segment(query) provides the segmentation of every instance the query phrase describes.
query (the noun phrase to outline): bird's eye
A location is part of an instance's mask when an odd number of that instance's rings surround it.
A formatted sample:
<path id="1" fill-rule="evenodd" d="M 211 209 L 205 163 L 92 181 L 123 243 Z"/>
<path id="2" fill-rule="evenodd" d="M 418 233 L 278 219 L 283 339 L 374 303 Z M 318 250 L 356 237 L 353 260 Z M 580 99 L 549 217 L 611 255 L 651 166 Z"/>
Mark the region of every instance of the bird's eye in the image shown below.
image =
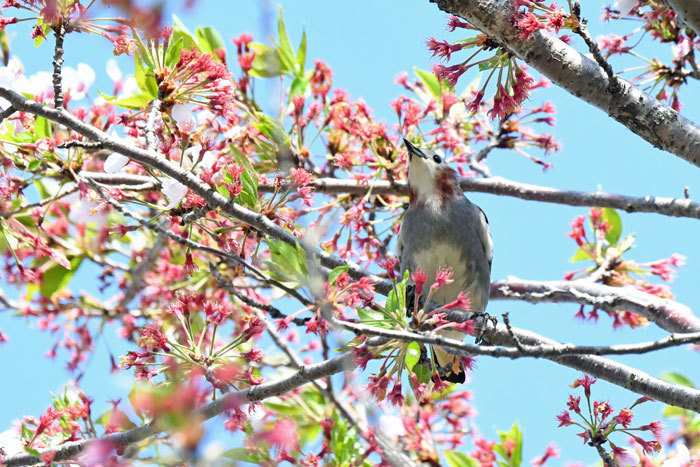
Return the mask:
<path id="1" fill-rule="evenodd" d="M 442 162 L 442 158 L 438 155 L 434 155 L 433 158 L 434 161 L 438 164 L 440 164 Z"/>

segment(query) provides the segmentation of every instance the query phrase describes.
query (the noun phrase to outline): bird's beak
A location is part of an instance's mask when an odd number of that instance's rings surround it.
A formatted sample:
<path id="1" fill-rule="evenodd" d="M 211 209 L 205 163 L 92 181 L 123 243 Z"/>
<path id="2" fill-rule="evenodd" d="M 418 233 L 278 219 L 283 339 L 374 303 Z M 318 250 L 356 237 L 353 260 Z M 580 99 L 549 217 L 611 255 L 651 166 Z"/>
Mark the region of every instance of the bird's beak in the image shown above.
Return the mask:
<path id="1" fill-rule="evenodd" d="M 427 159 L 427 156 L 424 154 L 422 150 L 411 143 L 411 142 L 404 138 L 404 143 L 408 151 L 409 158 L 409 162 L 411 160 L 414 155 L 418 157 L 423 159 Z"/>

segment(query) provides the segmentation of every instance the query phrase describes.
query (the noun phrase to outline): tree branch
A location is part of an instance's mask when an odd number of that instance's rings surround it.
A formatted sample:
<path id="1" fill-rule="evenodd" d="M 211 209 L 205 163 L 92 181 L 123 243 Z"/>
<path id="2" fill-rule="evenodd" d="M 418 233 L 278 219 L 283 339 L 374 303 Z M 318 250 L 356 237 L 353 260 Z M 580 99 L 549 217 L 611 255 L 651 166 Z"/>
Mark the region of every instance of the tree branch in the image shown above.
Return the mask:
<path id="1" fill-rule="evenodd" d="M 195 412 L 201 419 L 206 420 L 222 413 L 232 407 L 236 407 L 245 402 L 255 402 L 284 394 L 311 381 L 354 368 L 354 364 L 351 351 L 333 358 L 316 364 L 303 366 L 295 373 L 288 377 L 268 382 L 242 390 L 228 392 L 218 399 L 205 405 Z M 148 424 L 123 432 L 108 435 L 98 438 L 67 443 L 55 448 L 40 450 L 40 453 L 49 452 L 55 452 L 54 461 L 73 459 L 89 445 L 100 443 L 105 443 L 116 446 L 127 446 L 166 431 L 154 421 Z M 28 453 L 4 458 L 2 462 L 3 466 L 8 467 L 31 465 L 41 461 Z"/>
<path id="2" fill-rule="evenodd" d="M 483 179 L 465 178 L 460 179 L 460 185 L 463 190 L 469 192 L 477 192 L 508 196 L 526 200 L 537 201 L 574 206 L 608 207 L 623 210 L 630 213 L 637 212 L 656 213 L 674 217 L 686 217 L 700 219 L 700 204 L 687 199 L 679 199 L 647 196 L 643 197 L 621 195 L 612 193 L 575 191 L 539 186 L 516 182 L 499 177 L 492 177 Z M 314 181 L 315 190 L 323 193 L 345 193 L 363 195 L 371 189 L 373 194 L 409 195 L 406 181 L 396 181 L 393 185 L 387 181 L 374 181 L 364 184 L 354 180 L 327 178 L 320 178 Z M 258 190 L 262 192 L 274 192 L 274 184 L 261 184 Z M 288 183 L 282 187 L 288 187 Z"/>
<path id="3" fill-rule="evenodd" d="M 622 310 L 637 313 L 654 322 L 662 328 L 671 332 L 686 333 L 700 331 L 700 321 L 687 306 L 673 300 L 663 299 L 630 287 L 612 287 L 583 280 L 569 281 L 530 281 L 511 278 L 504 280 L 492 282 L 490 299 L 495 300 L 523 300 L 532 303 L 539 303 L 543 302 L 558 303 L 563 302 L 585 304 L 607 311 Z"/>
<path id="4" fill-rule="evenodd" d="M 616 77 L 620 90 L 617 94 L 610 92 L 608 76 L 595 61 L 591 60 L 546 31 L 539 31 L 526 40 L 519 39 L 519 30 L 513 26 L 512 17 L 515 11 L 512 1 L 496 0 L 429 0 L 442 10 L 461 17 L 499 42 L 504 44 L 527 63 L 575 96 L 599 108 L 656 147 L 666 150 L 695 165 L 700 167 L 700 127 L 623 79 Z"/>
<path id="5" fill-rule="evenodd" d="M 53 61 L 53 72 L 52 77 L 54 92 L 54 107 L 59 111 L 63 111 L 64 100 L 62 90 L 62 65 L 64 61 L 63 55 L 64 51 L 63 46 L 66 29 L 64 18 L 60 18 L 58 26 L 54 30 L 55 38 L 56 40 Z"/>
<path id="6" fill-rule="evenodd" d="M 672 334 L 660 340 L 633 344 L 602 346 L 589 346 L 570 344 L 564 344 L 548 339 L 551 344 L 541 342 L 535 345 L 518 345 L 519 333 L 526 332 L 510 326 L 512 332 L 508 331 L 509 325 L 503 325 L 511 340 L 508 347 L 502 347 L 491 345 L 478 345 L 444 337 L 438 334 L 430 332 L 385 329 L 367 325 L 338 320 L 334 320 L 333 324 L 357 334 L 380 337 L 408 342 L 417 342 L 444 347 L 449 353 L 463 357 L 481 355 L 497 358 L 508 358 L 513 359 L 529 357 L 550 359 L 570 355 L 618 355 L 641 354 L 687 344 L 700 343 L 700 332 L 685 334 Z M 490 330 L 485 333 L 490 336 Z"/>
<path id="7" fill-rule="evenodd" d="M 697 36 L 700 36 L 700 9 L 696 0 L 665 0 L 679 17 L 681 21 L 694 31 Z"/>

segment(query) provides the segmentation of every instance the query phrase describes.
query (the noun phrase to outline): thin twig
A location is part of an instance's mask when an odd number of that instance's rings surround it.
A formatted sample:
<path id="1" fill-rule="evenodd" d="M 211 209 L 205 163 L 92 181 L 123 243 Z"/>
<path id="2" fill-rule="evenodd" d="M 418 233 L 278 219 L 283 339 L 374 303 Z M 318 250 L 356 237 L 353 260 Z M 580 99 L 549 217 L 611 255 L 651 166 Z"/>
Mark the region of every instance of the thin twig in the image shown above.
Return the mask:
<path id="1" fill-rule="evenodd" d="M 154 267 L 166 242 L 166 236 L 162 231 L 165 230 L 165 226 L 161 225 L 161 231 L 157 236 L 151 248 L 149 249 L 145 259 L 140 263 L 130 270 L 130 281 L 124 291 L 124 295 L 117 305 L 117 309 L 126 308 L 128 305 L 143 287 L 143 280 L 146 273 Z"/>
<path id="2" fill-rule="evenodd" d="M 509 314 L 507 311 L 502 314 L 504 325 L 506 326 L 507 330 L 513 341 L 516 348 L 523 354 L 526 352 L 522 344 L 519 339 L 515 334 L 510 323 Z"/>
<path id="3" fill-rule="evenodd" d="M 234 296 L 247 305 L 256 309 L 267 312 L 270 316 L 276 319 L 288 319 L 287 315 L 282 312 L 277 308 L 271 305 L 259 302 L 249 297 L 238 291 L 232 283 L 225 278 L 223 276 L 212 262 L 209 262 L 209 269 L 212 274 L 217 280 L 220 286 L 224 288 L 228 293 Z M 311 318 L 301 318 L 295 317 L 289 322 L 293 322 L 297 325 L 302 326 Z"/>
<path id="4" fill-rule="evenodd" d="M 620 92 L 621 88 L 616 75 L 609 64 L 602 55 L 597 45 L 588 32 L 585 19 L 580 17 L 581 9 L 580 1 L 576 0 L 574 3 L 572 14 L 578 22 L 578 27 L 573 30 L 577 34 L 582 37 L 593 57 L 605 72 L 608 77 L 608 89 L 611 93 L 616 94 Z"/>

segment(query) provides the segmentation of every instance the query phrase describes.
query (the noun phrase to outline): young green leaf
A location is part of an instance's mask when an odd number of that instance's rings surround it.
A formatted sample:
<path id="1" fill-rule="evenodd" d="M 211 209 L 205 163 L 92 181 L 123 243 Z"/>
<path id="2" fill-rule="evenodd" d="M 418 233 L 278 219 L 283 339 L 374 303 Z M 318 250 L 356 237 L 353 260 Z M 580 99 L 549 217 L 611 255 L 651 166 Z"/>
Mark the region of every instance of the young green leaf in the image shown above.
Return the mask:
<path id="1" fill-rule="evenodd" d="M 83 257 L 81 256 L 76 256 L 70 260 L 71 269 L 68 269 L 58 264 L 53 265 L 44 272 L 39 290 L 43 296 L 50 299 L 55 293 L 66 287 L 78 269 L 82 261 Z"/>
<path id="2" fill-rule="evenodd" d="M 267 78 L 276 77 L 291 71 L 287 66 L 283 64 L 277 49 L 261 44 L 250 44 L 250 48 L 255 52 L 255 56 L 253 60 L 252 67 L 249 71 L 250 76 L 258 78 Z"/>
<path id="3" fill-rule="evenodd" d="M 608 222 L 606 223 L 612 228 L 605 233 L 605 237 L 610 245 L 616 245 L 621 235 L 622 229 L 622 223 L 620 215 L 614 209 L 610 208 L 604 208 L 601 218 Z"/>
<path id="4" fill-rule="evenodd" d="M 304 73 L 305 64 L 306 60 L 307 42 L 307 37 L 304 29 L 303 31 L 300 45 L 297 51 L 297 60 L 298 70 L 300 74 Z"/>
<path id="5" fill-rule="evenodd" d="M 49 121 L 45 118 L 38 115 L 35 119 L 34 127 L 35 133 L 38 138 L 43 138 L 51 136 L 51 127 Z"/>
<path id="6" fill-rule="evenodd" d="M 418 362 L 420 358 L 420 348 L 419 343 L 413 342 L 408 345 L 405 357 L 405 362 L 406 366 L 409 370 L 413 370 L 413 369 Z"/>
<path id="7" fill-rule="evenodd" d="M 207 53 L 218 59 L 217 51 L 222 49 L 225 50 L 225 44 L 223 39 L 217 30 L 211 27 L 201 27 L 196 29 L 195 33 L 197 40 L 203 53 Z"/>
<path id="8" fill-rule="evenodd" d="M 479 467 L 479 462 L 473 458 L 461 452 L 455 451 L 446 451 L 444 454 L 448 465 L 451 467 Z"/>
<path id="9" fill-rule="evenodd" d="M 189 49 L 194 46 L 200 48 L 197 40 L 187 28 L 181 20 L 174 14 L 172 16 L 172 24 L 173 30 L 172 34 L 171 41 L 181 38 L 183 39 L 183 48 Z"/>
<path id="10" fill-rule="evenodd" d="M 441 88 L 440 83 L 438 79 L 434 73 L 419 69 L 414 66 L 414 72 L 419 79 L 426 87 L 435 98 L 440 98 L 441 92 Z"/>

